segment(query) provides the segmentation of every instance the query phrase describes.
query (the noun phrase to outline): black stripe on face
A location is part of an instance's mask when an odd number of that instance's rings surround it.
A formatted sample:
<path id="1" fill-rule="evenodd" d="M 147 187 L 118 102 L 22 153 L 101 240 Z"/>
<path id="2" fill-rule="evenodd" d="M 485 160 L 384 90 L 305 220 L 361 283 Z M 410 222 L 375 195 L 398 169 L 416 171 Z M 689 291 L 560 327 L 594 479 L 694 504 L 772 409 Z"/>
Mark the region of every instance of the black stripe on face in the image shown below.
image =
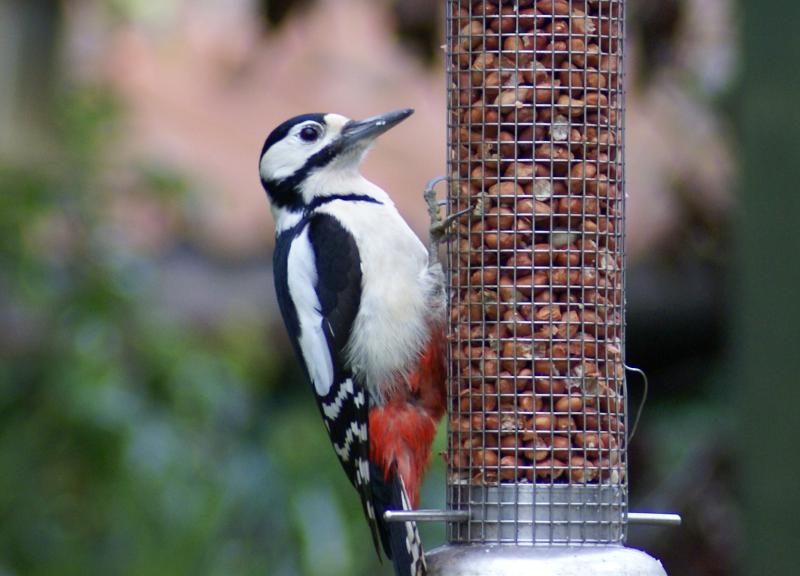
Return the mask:
<path id="1" fill-rule="evenodd" d="M 300 211 L 303 207 L 303 200 L 297 188 L 304 177 L 296 180 L 297 173 L 286 179 L 280 180 L 269 180 L 261 176 L 262 185 L 268 194 L 272 203 L 277 207 Z M 309 121 L 313 121 L 321 125 L 326 125 L 324 113 L 310 113 L 297 116 L 287 120 L 275 128 L 269 135 L 265 141 L 259 157 L 259 173 L 261 160 L 273 145 L 284 139 L 295 126 Z M 305 171 L 306 165 L 299 172 Z"/>
<path id="2" fill-rule="evenodd" d="M 262 180 L 263 185 L 272 200 L 277 206 L 297 210 L 303 209 L 304 203 L 300 189 L 302 182 L 315 170 L 325 167 L 337 157 L 345 148 L 347 144 L 338 136 L 325 147 L 309 157 L 301 168 L 291 175 L 281 180 Z"/>
<path id="3" fill-rule="evenodd" d="M 293 212 L 299 212 L 304 210 L 304 204 L 300 190 L 296 188 L 295 184 L 286 180 L 277 181 L 273 180 L 266 180 L 262 177 L 261 179 L 262 185 L 266 191 L 273 205 L 280 208 L 285 208 Z"/>
<path id="4" fill-rule="evenodd" d="M 341 143 L 338 138 L 310 157 L 301 168 L 291 175 L 281 180 L 266 180 L 262 178 L 262 184 L 273 202 L 276 206 L 300 211 L 305 207 L 300 188 L 302 183 L 312 171 L 324 167 L 334 159 L 341 149 Z"/>

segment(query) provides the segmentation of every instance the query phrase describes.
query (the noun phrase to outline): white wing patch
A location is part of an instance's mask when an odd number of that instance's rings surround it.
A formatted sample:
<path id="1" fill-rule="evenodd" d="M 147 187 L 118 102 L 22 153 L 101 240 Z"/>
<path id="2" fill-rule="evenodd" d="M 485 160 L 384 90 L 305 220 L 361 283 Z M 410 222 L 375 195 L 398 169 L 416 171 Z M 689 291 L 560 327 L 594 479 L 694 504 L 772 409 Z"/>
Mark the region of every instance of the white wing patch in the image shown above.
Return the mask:
<path id="1" fill-rule="evenodd" d="M 356 477 L 356 483 L 360 485 L 365 485 L 369 484 L 370 476 L 369 461 L 363 458 L 358 458 L 357 462 Z M 374 518 L 374 509 L 371 514 L 371 518 Z M 368 500 L 367 504 L 370 504 L 368 508 L 371 509 L 371 505 Z"/>
<path id="2" fill-rule="evenodd" d="M 322 410 L 325 416 L 329 420 L 334 420 L 337 418 L 342 407 L 342 404 L 347 397 L 354 394 L 354 389 L 352 379 L 348 378 L 342 383 L 336 396 L 330 404 L 322 404 Z M 357 396 L 354 400 L 357 406 L 359 405 L 358 398 Z M 363 392 L 359 390 L 359 395 L 363 398 Z"/>
<path id="3" fill-rule="evenodd" d="M 327 396 L 333 382 L 333 362 L 322 325 L 321 305 L 314 288 L 317 278 L 314 253 L 308 237 L 307 227 L 292 244 L 287 259 L 287 280 L 290 296 L 296 309 L 300 330 L 299 344 L 307 370 L 316 392 L 320 396 Z"/>
<path id="4" fill-rule="evenodd" d="M 362 442 L 367 442 L 368 436 L 367 425 L 364 423 L 360 424 L 356 422 L 352 422 L 346 432 L 344 442 L 342 446 L 339 446 L 334 443 L 334 449 L 341 459 L 348 462 L 350 459 L 350 447 L 356 437 Z"/>

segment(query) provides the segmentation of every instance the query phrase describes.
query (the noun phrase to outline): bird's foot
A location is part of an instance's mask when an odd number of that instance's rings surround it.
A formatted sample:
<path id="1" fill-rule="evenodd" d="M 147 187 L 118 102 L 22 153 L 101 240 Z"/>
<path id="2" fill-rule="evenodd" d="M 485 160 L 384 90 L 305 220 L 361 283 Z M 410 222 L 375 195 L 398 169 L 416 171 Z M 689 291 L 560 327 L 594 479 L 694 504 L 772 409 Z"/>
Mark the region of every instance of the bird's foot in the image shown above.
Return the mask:
<path id="1" fill-rule="evenodd" d="M 448 180 L 443 175 L 429 181 L 424 192 L 424 197 L 427 204 L 430 221 L 430 226 L 429 230 L 431 253 L 438 249 L 441 242 L 451 234 L 451 228 L 455 221 L 465 215 L 470 214 L 470 219 L 481 217 L 485 212 L 488 202 L 488 196 L 484 193 L 479 194 L 475 201 L 471 206 L 442 218 L 440 212 L 441 206 L 446 205 L 447 200 L 437 200 L 435 187 L 438 183 Z"/>

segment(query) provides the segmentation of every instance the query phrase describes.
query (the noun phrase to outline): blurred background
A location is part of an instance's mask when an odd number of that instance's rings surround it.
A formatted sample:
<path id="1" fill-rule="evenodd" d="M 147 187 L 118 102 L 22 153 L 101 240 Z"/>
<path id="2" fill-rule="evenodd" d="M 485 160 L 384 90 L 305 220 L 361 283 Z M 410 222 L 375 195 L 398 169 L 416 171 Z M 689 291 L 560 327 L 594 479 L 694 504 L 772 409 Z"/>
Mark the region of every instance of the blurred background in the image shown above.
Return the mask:
<path id="1" fill-rule="evenodd" d="M 299 112 L 334 111 L 356 118 L 410 105 L 417 114 L 384 137 L 365 163 L 365 173 L 393 194 L 402 212 L 422 236 L 427 226 L 421 191 L 427 179 L 445 173 L 443 3 L 424 0 L 0 0 L 0 575 L 361 575 L 390 573 L 377 563 L 357 500 L 340 470 L 289 347 L 275 304 L 271 273 L 272 220 L 255 166 L 264 137 L 277 123 Z M 629 0 L 627 62 L 628 318 L 627 359 L 650 375 L 650 395 L 631 453 L 631 509 L 681 513 L 681 529 L 631 528 L 628 542 L 660 558 L 671 575 L 789 574 L 753 568 L 783 559 L 794 524 L 782 521 L 797 499 L 797 416 L 783 399 L 796 398 L 797 325 L 796 280 L 797 149 L 797 93 L 774 54 L 787 54 L 791 33 L 776 33 L 778 21 L 798 22 L 796 5 L 776 0 Z M 437 456 L 423 494 L 424 507 L 443 507 L 444 469 Z M 425 525 L 423 536 L 429 549 L 444 542 L 443 527 Z M 632 406 L 641 398 L 642 384 L 634 375 L 629 380 Z"/>

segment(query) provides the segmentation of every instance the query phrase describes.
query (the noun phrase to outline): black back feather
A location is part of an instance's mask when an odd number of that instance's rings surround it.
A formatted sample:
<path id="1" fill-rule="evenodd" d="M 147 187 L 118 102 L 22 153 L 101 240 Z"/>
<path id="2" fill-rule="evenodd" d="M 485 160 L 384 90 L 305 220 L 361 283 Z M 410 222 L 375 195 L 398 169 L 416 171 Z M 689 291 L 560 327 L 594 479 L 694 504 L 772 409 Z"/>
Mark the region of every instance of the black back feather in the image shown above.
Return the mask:
<path id="1" fill-rule="evenodd" d="M 359 494 L 375 547 L 380 557 L 380 547 L 392 561 L 397 576 L 423 576 L 426 569 L 421 541 L 414 522 L 384 522 L 384 511 L 411 509 L 401 478 L 393 468 L 387 477 L 379 466 L 369 461 L 368 419 L 369 415 L 369 396 L 352 371 L 347 360 L 347 349 L 361 301 L 362 279 L 361 260 L 356 242 L 346 228 L 332 215 L 315 211 L 321 206 L 332 201 L 379 202 L 373 198 L 354 194 L 318 198 L 311 206 L 306 206 L 300 223 L 278 235 L 274 257 L 275 282 L 280 308 L 297 356 L 309 381 L 310 372 L 299 344 L 301 333 L 297 310 L 288 286 L 289 256 L 293 241 L 306 241 L 299 237 L 307 231 L 318 279 L 314 288 L 319 304 L 318 311 L 333 370 L 333 380 L 326 395 L 315 398 L 344 471 Z M 364 435 L 359 435 L 354 427 L 363 427 Z"/>
<path id="2" fill-rule="evenodd" d="M 369 396 L 354 376 L 348 363 L 346 349 L 360 305 L 362 276 L 360 256 L 354 239 L 335 217 L 324 213 L 310 212 L 297 225 L 281 234 L 277 239 L 274 264 L 276 287 L 280 308 L 297 356 L 309 381 L 311 373 L 300 345 L 301 329 L 296 304 L 293 300 L 288 284 L 290 250 L 293 241 L 306 241 L 301 237 L 306 229 L 314 256 L 317 279 L 314 289 L 318 300 L 321 325 L 333 369 L 333 380 L 324 396 L 314 395 L 332 443 L 342 466 L 350 481 L 358 491 L 376 548 L 379 552 L 377 521 L 372 501 L 370 480 L 368 423 L 369 417 Z"/>

